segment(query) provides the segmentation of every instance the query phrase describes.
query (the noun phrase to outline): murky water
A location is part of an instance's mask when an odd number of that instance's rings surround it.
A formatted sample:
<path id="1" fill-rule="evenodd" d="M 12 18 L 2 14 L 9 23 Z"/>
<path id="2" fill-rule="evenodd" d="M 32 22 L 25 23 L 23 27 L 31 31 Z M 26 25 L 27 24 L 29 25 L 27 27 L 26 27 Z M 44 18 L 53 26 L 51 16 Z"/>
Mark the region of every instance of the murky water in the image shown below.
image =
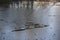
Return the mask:
<path id="1" fill-rule="evenodd" d="M 59 26 L 60 22 L 60 18 L 59 20 L 60 15 L 60 11 L 58 10 L 60 10 L 60 6 L 54 6 L 40 7 L 39 6 L 33 9 L 31 9 L 29 8 L 30 9 L 24 8 L 17 8 L 13 7 L 7 8 L 0 8 L 0 40 L 60 40 L 59 36 L 60 38 L 60 26 L 59 28 L 60 24 Z M 42 28 L 28 29 L 23 31 L 19 31 L 13 32 L 11 31 L 15 29 L 25 28 L 26 26 L 25 27 L 26 22 L 27 22 L 30 21 L 34 23 L 34 24 L 45 25 L 50 25 L 47 27 Z"/>

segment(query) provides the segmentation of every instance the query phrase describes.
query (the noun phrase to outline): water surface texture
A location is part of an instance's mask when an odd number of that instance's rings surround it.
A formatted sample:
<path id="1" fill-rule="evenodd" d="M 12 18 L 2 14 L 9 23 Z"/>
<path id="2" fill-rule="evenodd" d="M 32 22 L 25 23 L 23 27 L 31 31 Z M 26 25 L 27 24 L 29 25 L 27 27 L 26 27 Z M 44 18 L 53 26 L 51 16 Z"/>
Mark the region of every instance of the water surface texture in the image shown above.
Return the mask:
<path id="1" fill-rule="evenodd" d="M 10 4 L 10 7 L 6 8 L 1 7 L 3 8 L 0 7 L 0 40 L 60 40 L 60 7 L 56 2 L 56 5 L 43 7 L 39 7 L 39 6 L 32 9 L 29 8 L 29 9 L 23 7 L 21 8 L 15 8 L 18 6 L 12 7 Z M 47 27 L 41 28 L 29 29 L 22 31 L 12 32 L 12 30 L 21 28 L 25 28 L 26 26 L 25 27 L 26 22 L 27 22 L 30 21 L 36 24 L 43 25 L 50 25 Z"/>

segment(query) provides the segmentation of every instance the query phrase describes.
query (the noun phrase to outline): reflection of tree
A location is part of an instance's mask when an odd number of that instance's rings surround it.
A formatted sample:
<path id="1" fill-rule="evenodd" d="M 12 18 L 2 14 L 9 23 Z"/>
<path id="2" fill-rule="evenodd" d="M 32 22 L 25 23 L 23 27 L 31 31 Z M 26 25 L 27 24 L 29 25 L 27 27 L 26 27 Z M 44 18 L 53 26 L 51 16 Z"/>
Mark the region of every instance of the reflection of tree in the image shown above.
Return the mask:
<path id="1" fill-rule="evenodd" d="M 29 1 L 31 1 L 31 8 L 33 8 L 33 4 L 34 0 L 27 0 L 27 9 L 29 5 Z"/>
<path id="2" fill-rule="evenodd" d="M 5 4 L 10 2 L 10 0 L 0 0 L 0 4 Z"/>
<path id="3" fill-rule="evenodd" d="M 34 0 L 31 0 L 31 8 L 33 8 L 33 6 Z"/>
<path id="4" fill-rule="evenodd" d="M 46 1 L 44 0 L 38 0 L 41 1 Z"/>
<path id="5" fill-rule="evenodd" d="M 0 7 L 8 7 L 9 4 L 11 0 L 0 0 Z"/>

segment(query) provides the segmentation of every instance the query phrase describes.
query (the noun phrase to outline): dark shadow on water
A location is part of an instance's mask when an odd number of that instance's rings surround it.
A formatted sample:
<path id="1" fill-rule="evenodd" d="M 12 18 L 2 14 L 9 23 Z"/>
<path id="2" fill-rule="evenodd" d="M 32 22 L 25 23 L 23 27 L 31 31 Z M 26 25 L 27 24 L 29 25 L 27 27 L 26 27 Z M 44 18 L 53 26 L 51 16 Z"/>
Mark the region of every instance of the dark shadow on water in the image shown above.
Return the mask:
<path id="1" fill-rule="evenodd" d="M 0 4 L 0 7 L 3 8 L 8 8 L 9 6 L 9 4 Z"/>

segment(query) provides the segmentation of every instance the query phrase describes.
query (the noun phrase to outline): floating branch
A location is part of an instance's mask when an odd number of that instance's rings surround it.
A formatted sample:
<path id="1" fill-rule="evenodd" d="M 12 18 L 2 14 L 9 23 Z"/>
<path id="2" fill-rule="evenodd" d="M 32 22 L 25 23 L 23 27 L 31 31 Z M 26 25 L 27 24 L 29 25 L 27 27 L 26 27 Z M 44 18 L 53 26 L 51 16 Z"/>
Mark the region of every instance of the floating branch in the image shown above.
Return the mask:
<path id="1" fill-rule="evenodd" d="M 16 29 L 11 32 L 18 31 L 23 31 L 29 29 L 40 28 L 48 27 L 48 25 L 40 26 L 37 24 L 35 24 L 33 28 L 33 26 L 29 26 L 25 28 L 21 29 L 20 27 L 20 29 Z"/>

